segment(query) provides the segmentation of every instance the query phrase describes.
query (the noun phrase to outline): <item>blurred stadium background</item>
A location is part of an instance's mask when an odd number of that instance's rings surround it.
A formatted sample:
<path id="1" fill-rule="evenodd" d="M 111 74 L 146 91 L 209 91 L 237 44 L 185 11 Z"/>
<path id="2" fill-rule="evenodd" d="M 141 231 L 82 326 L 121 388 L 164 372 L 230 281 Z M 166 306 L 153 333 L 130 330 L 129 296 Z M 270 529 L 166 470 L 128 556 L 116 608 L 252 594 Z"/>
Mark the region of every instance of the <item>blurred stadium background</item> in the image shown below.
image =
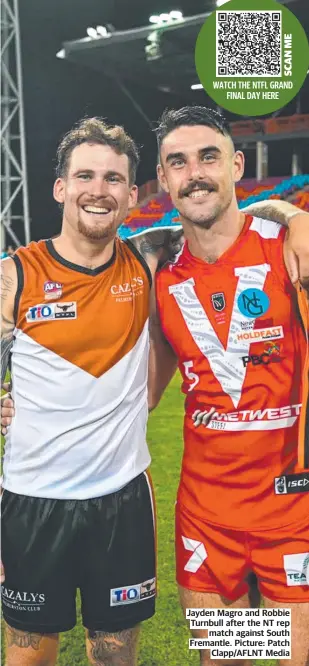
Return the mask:
<path id="1" fill-rule="evenodd" d="M 194 64 L 194 47 L 197 35 L 208 15 L 216 6 L 216 0 L 117 0 L 55 0 L 51 3 L 40 0 L 1 0 L 1 91 L 2 95 L 1 150 L 1 250 L 10 254 L 20 244 L 56 235 L 60 228 L 60 213 L 52 197 L 53 171 L 56 148 L 61 136 L 82 116 L 102 115 L 111 122 L 124 125 L 141 147 L 141 165 L 137 176 L 140 190 L 138 207 L 130 213 L 125 226 L 127 230 L 138 230 L 177 216 L 168 197 L 159 192 L 155 178 L 156 146 L 153 129 L 164 107 L 178 107 L 188 104 L 201 104 L 216 108 L 214 103 L 199 86 Z M 145 666 L 182 666 L 199 663 L 197 655 L 187 649 L 188 633 L 178 605 L 174 579 L 173 512 L 182 453 L 182 402 L 177 375 L 155 413 L 150 416 L 148 437 L 154 460 L 152 469 L 157 495 L 158 519 L 158 565 L 159 587 L 158 611 L 156 617 L 144 625 L 139 664 Z M 244 151 L 246 159 L 246 177 L 236 189 L 240 205 L 265 198 L 287 199 L 309 213 L 309 79 L 308 75 L 301 91 L 286 107 L 268 117 L 252 119 L 227 113 L 236 146 Z M 62 637 L 58 666 L 87 666 L 83 645 L 83 630 L 80 623 L 75 630 Z M 309 17 L 307 0 L 285 0 L 284 4 L 298 17 L 308 35 Z"/>

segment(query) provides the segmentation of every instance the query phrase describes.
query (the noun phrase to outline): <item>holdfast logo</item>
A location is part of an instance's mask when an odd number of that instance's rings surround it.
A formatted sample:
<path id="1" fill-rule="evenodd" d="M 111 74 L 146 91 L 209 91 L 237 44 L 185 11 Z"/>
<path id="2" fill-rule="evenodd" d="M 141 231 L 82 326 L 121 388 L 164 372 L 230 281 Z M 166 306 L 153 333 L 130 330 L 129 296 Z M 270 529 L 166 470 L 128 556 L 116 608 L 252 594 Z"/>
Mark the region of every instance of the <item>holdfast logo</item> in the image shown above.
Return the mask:
<path id="1" fill-rule="evenodd" d="M 245 331 L 237 334 L 236 342 L 241 342 L 244 340 L 250 340 L 250 343 L 264 342 L 272 340 L 276 340 L 284 337 L 283 330 L 283 326 L 277 326 L 275 327 L 264 328 Z"/>
<path id="2" fill-rule="evenodd" d="M 133 603 L 137 602 L 142 601 L 151 597 L 155 596 L 156 592 L 156 578 L 152 578 L 142 583 L 124 587 L 122 588 L 114 588 L 110 590 L 110 605 L 115 606 Z"/>

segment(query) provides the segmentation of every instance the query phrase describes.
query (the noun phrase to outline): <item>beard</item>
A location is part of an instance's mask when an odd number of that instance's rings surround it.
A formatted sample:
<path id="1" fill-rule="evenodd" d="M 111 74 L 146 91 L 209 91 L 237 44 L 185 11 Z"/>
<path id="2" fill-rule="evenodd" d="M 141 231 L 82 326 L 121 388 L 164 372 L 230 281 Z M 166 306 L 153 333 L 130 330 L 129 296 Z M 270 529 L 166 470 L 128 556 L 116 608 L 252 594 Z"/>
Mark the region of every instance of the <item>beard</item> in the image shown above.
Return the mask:
<path id="1" fill-rule="evenodd" d="M 78 232 L 86 238 L 94 241 L 98 241 L 110 238 L 115 235 L 117 227 L 115 227 L 114 220 L 103 226 L 99 224 L 97 225 L 86 225 L 79 217 L 78 222 Z"/>

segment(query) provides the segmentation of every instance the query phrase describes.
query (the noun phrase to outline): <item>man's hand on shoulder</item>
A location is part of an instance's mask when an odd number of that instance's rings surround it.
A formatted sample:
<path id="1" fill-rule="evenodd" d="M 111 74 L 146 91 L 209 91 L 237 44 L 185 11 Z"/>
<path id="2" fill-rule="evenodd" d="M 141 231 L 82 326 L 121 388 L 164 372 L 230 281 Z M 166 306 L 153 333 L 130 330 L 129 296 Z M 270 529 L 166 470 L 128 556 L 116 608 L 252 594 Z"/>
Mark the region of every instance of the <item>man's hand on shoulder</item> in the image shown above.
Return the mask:
<path id="1" fill-rule="evenodd" d="M 10 393 L 10 384 L 4 383 L 2 388 L 8 392 L 1 396 L 1 434 L 6 436 L 8 426 L 10 426 L 13 418 L 15 414 L 14 403 Z"/>
<path id="2" fill-rule="evenodd" d="M 295 284 L 299 280 L 303 287 L 309 292 L 309 214 L 301 210 L 292 204 L 286 201 L 276 200 L 265 200 L 250 205 L 242 209 L 243 212 L 273 221 L 277 222 L 288 228 L 286 235 L 284 247 L 284 256 L 286 267 L 292 283 Z"/>
<path id="3" fill-rule="evenodd" d="M 172 260 L 181 249 L 183 244 L 183 231 L 182 229 L 174 231 L 169 229 L 161 229 L 157 230 L 151 230 L 131 239 L 135 246 L 147 263 L 153 275 L 155 274 L 156 270 L 169 260 Z"/>

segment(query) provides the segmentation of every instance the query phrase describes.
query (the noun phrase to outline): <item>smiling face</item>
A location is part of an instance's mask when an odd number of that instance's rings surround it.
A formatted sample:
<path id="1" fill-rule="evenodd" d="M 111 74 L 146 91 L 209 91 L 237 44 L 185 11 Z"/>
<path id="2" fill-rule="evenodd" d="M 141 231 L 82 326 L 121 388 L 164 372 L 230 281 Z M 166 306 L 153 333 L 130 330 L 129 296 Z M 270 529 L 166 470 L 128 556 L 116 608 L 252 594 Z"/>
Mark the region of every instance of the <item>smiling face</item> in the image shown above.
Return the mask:
<path id="1" fill-rule="evenodd" d="M 99 241 L 113 238 L 118 228 L 126 218 L 129 208 L 135 207 L 137 200 L 137 187 L 129 182 L 129 162 L 127 154 L 119 154 L 109 145 L 82 143 L 74 148 L 70 157 L 67 173 L 65 177 L 57 179 L 54 186 L 54 197 L 57 202 L 63 204 L 63 226 L 68 226 L 79 234 L 93 241 Z"/>
<path id="2" fill-rule="evenodd" d="M 235 183 L 243 176 L 244 158 L 241 152 L 234 152 L 233 144 L 230 138 L 211 128 L 203 125 L 192 126 L 181 126 L 173 130 L 164 138 L 161 146 L 160 157 L 161 163 L 158 167 L 158 177 L 164 190 L 169 192 L 173 203 L 185 222 L 209 229 L 224 213 L 235 199 Z"/>

